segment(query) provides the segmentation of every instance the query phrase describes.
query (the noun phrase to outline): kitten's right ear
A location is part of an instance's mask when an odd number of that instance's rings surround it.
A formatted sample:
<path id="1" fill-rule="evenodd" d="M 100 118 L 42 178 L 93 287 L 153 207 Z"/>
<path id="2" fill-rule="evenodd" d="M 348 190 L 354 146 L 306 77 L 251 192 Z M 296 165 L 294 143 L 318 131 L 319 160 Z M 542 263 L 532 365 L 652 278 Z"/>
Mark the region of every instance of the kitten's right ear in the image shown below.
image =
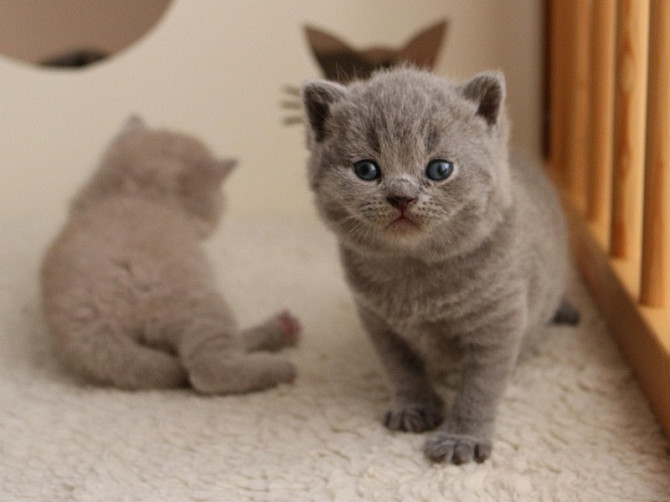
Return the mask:
<path id="1" fill-rule="evenodd" d="M 316 142 L 321 142 L 325 137 L 325 125 L 327 120 L 330 115 L 330 109 L 332 105 L 345 97 L 348 93 L 346 87 L 337 83 L 324 80 L 313 80 L 305 83 L 302 88 L 302 97 L 309 124 Z"/>

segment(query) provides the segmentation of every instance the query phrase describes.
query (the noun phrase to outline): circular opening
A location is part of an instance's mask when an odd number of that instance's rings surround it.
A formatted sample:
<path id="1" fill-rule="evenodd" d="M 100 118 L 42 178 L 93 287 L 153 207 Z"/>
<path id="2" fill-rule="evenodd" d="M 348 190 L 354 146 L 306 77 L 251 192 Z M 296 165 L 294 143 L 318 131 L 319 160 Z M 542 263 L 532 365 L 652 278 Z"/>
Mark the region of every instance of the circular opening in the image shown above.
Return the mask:
<path id="1" fill-rule="evenodd" d="M 82 68 L 106 59 L 124 49 L 147 33 L 157 22 L 173 0 L 68 0 L 29 2 L 22 0 L 6 0 L 0 3 L 0 54 L 13 59 L 41 66 L 59 68 Z"/>

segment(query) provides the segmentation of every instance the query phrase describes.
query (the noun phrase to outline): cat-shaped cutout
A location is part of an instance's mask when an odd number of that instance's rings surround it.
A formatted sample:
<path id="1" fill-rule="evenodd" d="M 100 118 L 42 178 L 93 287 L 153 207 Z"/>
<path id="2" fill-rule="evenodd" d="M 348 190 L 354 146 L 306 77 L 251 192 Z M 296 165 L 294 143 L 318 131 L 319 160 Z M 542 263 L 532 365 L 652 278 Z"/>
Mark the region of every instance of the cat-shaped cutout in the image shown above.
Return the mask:
<path id="1" fill-rule="evenodd" d="M 273 351 L 297 342 L 299 327 L 297 321 L 286 312 L 273 316 L 259 326 L 245 330 L 239 329 L 223 297 L 218 293 L 200 241 L 214 231 L 223 209 L 221 185 L 235 166 L 234 160 L 218 159 L 195 138 L 179 133 L 147 128 L 139 117 L 132 117 L 109 146 L 100 166 L 73 201 L 68 221 L 46 253 L 41 268 L 41 289 L 45 318 L 66 364 L 90 382 L 128 389 L 165 388 L 192 385 L 198 392 L 225 394 L 257 390 L 295 379 L 294 365 Z"/>
<path id="2" fill-rule="evenodd" d="M 362 321 L 387 371 L 394 401 L 384 421 L 391 430 L 418 432 L 440 427 L 426 442 L 424 452 L 433 461 L 460 463 L 485 460 L 491 454 L 496 411 L 523 342 L 550 322 L 576 322 L 576 311 L 562 300 L 568 267 L 566 229 L 557 194 L 540 167 L 508 155 L 508 124 L 504 105 L 506 89 L 504 76 L 497 72 L 483 73 L 462 84 L 408 67 L 377 72 L 369 79 L 344 85 L 326 80 L 308 81 L 302 90 L 308 123 L 308 178 L 321 217 L 338 238 L 342 263 Z M 452 354 L 462 359 L 461 379 L 446 419 L 442 398 L 434 389 L 426 363 L 449 361 Z"/>
<path id="3" fill-rule="evenodd" d="M 355 79 L 367 79 L 376 70 L 406 64 L 423 69 L 432 70 L 438 60 L 449 25 L 448 20 L 443 20 L 420 31 L 399 48 L 380 46 L 358 49 L 354 48 L 340 38 L 321 29 L 308 25 L 304 28 L 307 41 L 313 56 L 322 70 L 322 74 L 326 79 L 345 84 Z M 284 86 L 284 92 L 295 98 L 282 101 L 282 107 L 289 110 L 300 110 L 302 106 L 298 98 L 301 92 L 295 86 Z M 284 118 L 285 124 L 303 123 L 304 119 L 300 114 Z"/>

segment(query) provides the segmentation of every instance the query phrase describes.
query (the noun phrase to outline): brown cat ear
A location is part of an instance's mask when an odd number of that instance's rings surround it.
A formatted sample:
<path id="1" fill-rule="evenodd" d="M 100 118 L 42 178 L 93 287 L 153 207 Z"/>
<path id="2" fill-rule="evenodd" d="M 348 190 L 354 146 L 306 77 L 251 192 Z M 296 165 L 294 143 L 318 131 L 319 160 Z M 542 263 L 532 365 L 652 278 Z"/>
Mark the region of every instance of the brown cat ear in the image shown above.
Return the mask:
<path id="1" fill-rule="evenodd" d="M 504 75 L 500 72 L 487 72 L 478 75 L 473 78 L 462 87 L 462 92 L 466 98 L 478 104 L 477 114 L 486 120 L 489 125 L 494 125 L 498 123 L 501 113 L 502 106 L 505 98 L 505 80 Z"/>
<path id="2" fill-rule="evenodd" d="M 412 38 L 406 44 L 404 48 L 400 50 L 399 59 L 413 64 L 419 67 L 430 69 L 434 67 L 441 48 L 444 37 L 448 28 L 448 21 L 444 20 L 423 30 Z"/>
<path id="3" fill-rule="evenodd" d="M 358 68 L 366 63 L 359 53 L 359 52 L 340 39 L 319 29 L 309 26 L 304 27 L 308 43 L 312 53 L 321 68 L 323 76 L 328 79 L 334 81 L 345 82 L 354 78 L 358 75 Z"/>
<path id="4" fill-rule="evenodd" d="M 320 54 L 324 53 L 328 54 L 344 52 L 355 52 L 346 43 L 332 35 L 325 32 L 319 29 L 306 25 L 304 28 L 307 39 L 312 50 L 317 58 L 318 59 Z"/>
<path id="5" fill-rule="evenodd" d="M 313 80 L 305 83 L 302 88 L 302 97 L 309 124 L 316 142 L 321 142 L 325 137 L 325 124 L 330 114 L 330 109 L 331 105 L 344 98 L 348 93 L 346 87 L 337 83 L 324 80 Z"/>
<path id="6" fill-rule="evenodd" d="M 221 181 L 225 180 L 228 176 L 234 169 L 237 166 L 238 162 L 236 159 L 215 159 L 212 165 L 216 174 L 217 180 Z"/>

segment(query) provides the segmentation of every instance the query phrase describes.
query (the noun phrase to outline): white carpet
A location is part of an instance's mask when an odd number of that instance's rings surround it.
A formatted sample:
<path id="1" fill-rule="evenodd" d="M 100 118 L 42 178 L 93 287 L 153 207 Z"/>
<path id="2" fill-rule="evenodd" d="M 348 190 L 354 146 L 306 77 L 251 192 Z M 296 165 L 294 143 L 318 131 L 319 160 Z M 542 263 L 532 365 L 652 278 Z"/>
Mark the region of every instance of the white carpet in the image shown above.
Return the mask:
<path id="1" fill-rule="evenodd" d="M 430 465 L 421 454 L 423 436 L 389 432 L 379 423 L 389 401 L 377 358 L 359 325 L 338 265 L 333 238 L 316 222 L 288 218 L 228 220 L 208 247 L 222 286 L 242 322 L 249 324 L 287 306 L 301 318 L 305 329 L 302 344 L 288 353 L 300 370 L 296 384 L 256 394 L 228 397 L 201 397 L 186 390 L 134 393 L 84 386 L 71 379 L 55 359 L 38 310 L 36 272 L 41 252 L 56 230 L 53 217 L 41 216 L 21 222 L 0 222 L 0 500 L 69 501 L 129 500 L 298 501 L 614 501 L 670 500 L 670 460 L 668 446 L 628 370 L 577 279 L 572 281 L 570 295 L 583 314 L 579 328 L 549 327 L 544 342 L 521 361 L 500 410 L 493 457 L 483 465 L 452 466 Z"/>

